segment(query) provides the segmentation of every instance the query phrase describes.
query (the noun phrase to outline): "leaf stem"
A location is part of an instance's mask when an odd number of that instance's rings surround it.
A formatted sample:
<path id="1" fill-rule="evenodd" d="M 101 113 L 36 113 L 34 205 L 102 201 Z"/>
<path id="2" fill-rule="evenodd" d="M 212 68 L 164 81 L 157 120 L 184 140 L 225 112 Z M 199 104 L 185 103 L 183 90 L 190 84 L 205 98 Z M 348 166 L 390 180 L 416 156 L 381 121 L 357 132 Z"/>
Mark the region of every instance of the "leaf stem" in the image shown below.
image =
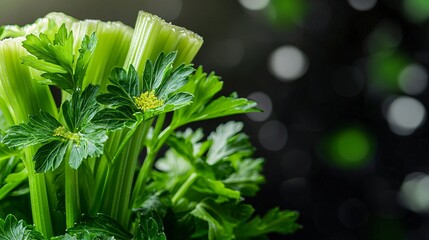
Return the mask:
<path id="1" fill-rule="evenodd" d="M 127 145 L 139 127 L 142 122 L 142 120 L 138 120 L 137 122 L 133 124 L 132 128 L 128 131 L 126 135 L 122 141 L 115 154 L 111 161 L 114 165 L 116 162 L 116 161 L 121 155 L 124 149 Z"/>
<path id="2" fill-rule="evenodd" d="M 128 226 L 131 217 L 130 204 L 130 200 L 134 175 L 140 153 L 142 147 L 142 143 L 145 139 L 148 131 L 151 125 L 152 121 L 148 121 L 138 125 L 136 130 L 132 136 L 131 140 L 123 151 L 121 155 L 120 161 L 115 162 L 113 172 L 112 181 L 109 186 L 110 190 L 114 195 L 110 196 L 112 200 L 110 208 L 111 216 L 118 220 L 118 222 L 124 226 Z"/>
<path id="3" fill-rule="evenodd" d="M 147 154 L 144 160 L 142 167 L 139 172 L 133 191 L 132 198 L 131 198 L 133 205 L 136 204 L 136 201 L 143 192 L 144 190 L 143 186 L 146 182 L 149 175 L 150 171 L 153 167 L 156 155 L 167 139 L 173 132 L 176 129 L 170 125 L 163 130 L 158 136 L 151 136 L 156 140 L 152 140 L 151 145 L 147 147 Z"/>
<path id="4" fill-rule="evenodd" d="M 145 141 L 146 137 L 151 125 L 152 121 L 148 121 L 150 122 L 145 122 L 144 126 L 140 128 L 140 129 L 135 135 L 131 144 L 130 145 L 128 155 L 126 156 L 129 160 L 128 162 L 126 171 L 124 175 L 124 187 L 121 188 L 120 196 L 122 197 L 121 200 L 122 204 L 119 207 L 118 221 L 126 226 L 128 226 L 131 219 L 131 215 L 132 213 L 130 205 L 132 203 L 130 202 L 132 191 L 132 186 L 134 182 L 135 171 L 137 166 L 138 161 L 143 145 L 144 140 Z"/>
<path id="5" fill-rule="evenodd" d="M 187 179 L 179 189 L 174 195 L 172 198 L 172 205 L 174 206 L 181 197 L 186 193 L 189 188 L 195 181 L 198 177 L 197 173 L 193 172 Z"/>
<path id="6" fill-rule="evenodd" d="M 36 229 L 42 233 L 48 239 L 53 236 L 53 230 L 52 226 L 46 187 L 45 175 L 35 172 L 34 162 L 32 160 L 34 153 L 34 148 L 30 147 L 25 150 L 25 158 L 24 163 L 28 172 L 28 178 L 30 193 L 30 198 L 32 209 L 33 224 L 34 224 Z"/>
<path id="7" fill-rule="evenodd" d="M 78 175 L 78 170 L 71 168 L 67 161 L 65 164 L 65 199 L 66 221 L 66 228 L 72 228 L 77 221 L 81 213 L 80 198 L 79 194 Z M 67 151 L 67 155 L 65 159 L 69 159 L 71 149 L 69 148 Z"/>
<path id="8" fill-rule="evenodd" d="M 166 113 L 165 113 L 158 115 L 157 119 L 153 133 L 150 146 L 154 146 L 156 144 L 157 138 L 159 135 L 164 124 L 165 119 L 166 115 Z"/>

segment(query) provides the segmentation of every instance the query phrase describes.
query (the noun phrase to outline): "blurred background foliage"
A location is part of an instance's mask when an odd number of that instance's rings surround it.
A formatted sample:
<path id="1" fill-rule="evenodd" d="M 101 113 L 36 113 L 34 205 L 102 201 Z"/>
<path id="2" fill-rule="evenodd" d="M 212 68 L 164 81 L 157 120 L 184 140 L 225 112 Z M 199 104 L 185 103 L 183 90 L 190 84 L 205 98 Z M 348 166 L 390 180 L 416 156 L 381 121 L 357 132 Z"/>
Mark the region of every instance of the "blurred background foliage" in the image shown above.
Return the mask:
<path id="1" fill-rule="evenodd" d="M 138 10 L 152 12 L 176 24 L 192 30 L 204 37 L 205 43 L 194 63 L 204 65 L 206 71 L 214 71 L 223 78 L 225 85 L 224 93 L 235 91 L 257 101 L 264 112 L 235 118 L 245 122 L 246 130 L 258 149 L 258 155 L 266 158 L 265 171 L 267 182 L 258 196 L 250 200 L 261 213 L 274 206 L 301 211 L 300 222 L 305 228 L 287 239 L 357 239 L 392 240 L 401 239 L 420 240 L 429 239 L 429 132 L 426 110 L 429 106 L 428 90 L 429 42 L 429 0 L 423 0 L 151 0 L 89 0 L 69 1 L 47 0 L 0 0 L 0 25 L 30 23 L 52 11 L 60 11 L 80 19 L 91 18 L 105 20 L 118 20 L 133 26 Z M 211 122 L 206 132 L 220 122 Z M 282 237 L 274 235 L 273 239 Z"/>

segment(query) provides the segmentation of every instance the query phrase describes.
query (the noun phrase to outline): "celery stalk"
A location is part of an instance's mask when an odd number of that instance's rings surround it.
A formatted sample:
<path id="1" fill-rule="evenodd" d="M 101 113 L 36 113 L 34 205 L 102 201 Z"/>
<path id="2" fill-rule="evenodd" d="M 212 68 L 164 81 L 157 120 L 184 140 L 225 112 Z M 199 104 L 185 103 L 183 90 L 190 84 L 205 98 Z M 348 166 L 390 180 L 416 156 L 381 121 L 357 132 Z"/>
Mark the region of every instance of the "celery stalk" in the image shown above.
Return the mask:
<path id="1" fill-rule="evenodd" d="M 157 16 L 141 11 L 140 10 L 137 20 L 130 48 L 123 67 L 127 69 L 129 65 L 133 65 L 141 77 L 145 64 L 148 59 L 154 60 L 162 52 L 168 53 L 177 50 L 178 54 L 176 63 L 189 63 L 195 56 L 203 42 L 202 38 L 193 32 L 166 22 Z M 106 195 L 102 198 L 107 200 L 104 202 L 102 211 L 117 219 L 123 226 L 127 226 L 129 222 L 131 211 L 132 201 L 131 193 L 134 175 L 134 170 L 137 166 L 138 158 L 143 146 L 143 143 L 146 137 L 145 130 L 148 124 L 142 124 L 137 132 L 138 134 L 134 134 L 126 148 L 125 148 L 119 161 L 113 162 L 113 166 L 110 180 L 105 187 L 108 189 L 115 189 L 115 191 L 106 191 Z M 153 165 L 153 163 L 148 162 L 146 168 Z M 141 188 L 140 184 L 136 186 Z M 116 133 L 115 136 L 120 136 Z M 111 141 L 117 140 L 113 139 Z"/>
<path id="2" fill-rule="evenodd" d="M 25 50 L 22 45 L 23 38 L 17 38 L 13 39 L 7 39 L 0 41 L 0 94 L 6 104 L 7 109 L 2 109 L 3 112 L 8 111 L 13 120 L 13 124 L 18 124 L 27 121 L 29 114 L 36 114 L 41 110 L 48 112 L 53 115 L 57 115 L 56 105 L 48 87 L 41 85 L 32 79 L 30 68 L 21 64 L 21 57 L 27 55 Z"/>
<path id="3" fill-rule="evenodd" d="M 37 19 L 34 23 L 26 25 L 22 27 L 15 25 L 10 25 L 4 26 L 3 32 L 0 35 L 0 40 L 6 38 L 14 38 L 28 35 L 29 34 L 33 34 L 37 35 L 41 33 L 47 34 L 49 37 L 53 37 L 53 36 L 57 31 L 62 24 L 66 24 L 66 28 L 70 28 L 73 22 L 77 21 L 77 20 L 65 14 L 56 12 L 53 12 L 46 15 L 45 17 Z"/>
<path id="4" fill-rule="evenodd" d="M 41 110 L 48 112 L 55 116 L 57 112 L 55 103 L 48 87 L 40 85 L 32 79 L 31 71 L 28 67 L 21 64 L 20 57 L 27 54 L 22 45 L 23 38 L 14 38 L 0 41 L 0 96 L 2 104 L 0 104 L 1 110 L 8 117 L 10 125 L 22 123 L 27 121 L 30 114 L 37 114 Z M 28 147 L 25 151 L 23 160 L 28 172 L 29 185 L 33 216 L 33 221 L 37 229 L 41 231 L 47 238 L 53 235 L 51 220 L 47 189 L 44 175 L 35 173 L 34 166 L 32 159 L 36 149 L 35 147 Z"/>
<path id="5" fill-rule="evenodd" d="M 73 31 L 75 41 L 74 46 L 76 55 L 82 39 L 85 35 L 89 35 L 95 32 L 97 37 L 97 45 L 89 64 L 86 76 L 83 83 L 83 87 L 85 87 L 89 84 L 100 85 L 102 90 L 104 90 L 107 83 L 108 76 L 112 68 L 116 66 L 122 66 L 124 62 L 130 45 L 133 29 L 119 22 L 104 22 L 97 20 L 86 20 L 73 23 L 71 30 Z"/>
<path id="6" fill-rule="evenodd" d="M 188 30 L 166 22 L 157 16 L 140 10 L 137 20 L 130 48 L 124 66 L 126 69 L 131 64 L 135 67 L 139 74 L 143 74 L 144 67 L 147 59 L 155 60 L 159 53 L 163 51 L 167 53 L 176 50 L 179 52 L 176 59 L 176 63 L 190 63 L 202 45 L 203 39 L 198 35 Z"/>

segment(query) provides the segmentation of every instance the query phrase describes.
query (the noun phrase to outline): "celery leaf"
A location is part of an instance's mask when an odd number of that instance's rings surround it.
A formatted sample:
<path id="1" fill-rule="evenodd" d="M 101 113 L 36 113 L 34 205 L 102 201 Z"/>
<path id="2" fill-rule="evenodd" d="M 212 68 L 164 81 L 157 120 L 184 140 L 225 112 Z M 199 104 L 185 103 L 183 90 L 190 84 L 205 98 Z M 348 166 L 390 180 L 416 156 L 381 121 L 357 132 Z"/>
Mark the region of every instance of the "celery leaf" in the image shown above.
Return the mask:
<path id="1" fill-rule="evenodd" d="M 22 163 L 20 158 L 11 156 L 10 158 L 0 159 L 0 200 L 1 200 L 8 196 L 13 195 L 21 195 L 22 190 L 25 190 L 27 186 L 22 183 L 26 183 L 27 178 L 28 174 Z M 22 189 L 18 187 L 23 186 Z M 27 191 L 23 191 L 24 193 Z"/>
<path id="2" fill-rule="evenodd" d="M 212 165 L 216 163 L 224 158 L 239 154 L 246 157 L 253 154 L 253 148 L 249 141 L 248 137 L 243 133 L 239 133 L 243 127 L 243 123 L 231 121 L 229 122 L 218 126 L 215 132 L 211 133 L 208 139 L 212 141 L 213 144 L 209 150 L 207 154 L 207 158 L 206 160 L 208 164 Z"/>
<path id="3" fill-rule="evenodd" d="M 7 130 L 2 142 L 9 147 L 16 147 L 21 148 L 59 139 L 54 134 L 54 130 L 61 125 L 56 119 L 49 114 L 45 112 L 41 111 L 39 115 L 35 116 L 30 116 L 28 123 L 13 126 Z"/>
<path id="4" fill-rule="evenodd" d="M 262 236 L 266 234 L 274 232 L 282 234 L 289 234 L 293 233 L 301 228 L 301 226 L 295 222 L 298 219 L 299 215 L 296 211 L 282 211 L 277 208 L 274 208 L 267 212 L 262 218 L 258 216 L 253 218 L 247 222 L 242 224 L 235 229 L 234 232 L 238 240 L 239 239 L 250 239 L 254 237 Z"/>
<path id="5" fill-rule="evenodd" d="M 85 129 L 89 125 L 91 125 L 91 121 L 94 116 L 98 113 L 99 109 L 99 105 L 96 99 L 97 94 L 99 90 L 99 86 L 95 85 L 88 85 L 82 93 L 80 90 L 75 91 L 72 96 L 71 100 L 65 101 L 62 105 L 62 109 L 65 121 L 69 129 L 73 131 Z"/>
<path id="6" fill-rule="evenodd" d="M 173 70 L 173 62 L 178 52 L 171 52 L 165 56 L 164 53 L 159 54 L 154 64 L 151 60 L 147 60 L 143 76 L 143 80 L 139 79 L 138 74 L 132 64 L 127 71 L 121 68 L 117 68 L 113 69 L 109 78 L 111 84 L 107 86 L 107 93 L 102 94 L 96 98 L 100 103 L 114 109 L 120 108 L 132 113 L 142 112 L 145 120 L 152 118 L 160 114 L 176 110 L 192 103 L 193 94 L 179 91 L 187 82 L 189 77 L 194 71 L 191 65 L 180 65 Z M 126 121 L 135 121 L 135 118 L 131 118 Z M 113 113 L 107 111 L 103 113 Z"/>
<path id="7" fill-rule="evenodd" d="M 238 191 L 244 196 L 255 196 L 260 189 L 259 185 L 265 182 L 265 178 L 262 174 L 263 163 L 263 159 L 245 159 L 241 161 L 237 161 L 234 165 L 234 172 L 221 181 L 225 184 L 225 186 Z"/>
<path id="8" fill-rule="evenodd" d="M 81 45 L 78 51 L 79 55 L 76 59 L 73 46 L 74 42 L 72 30 L 69 32 L 64 23 L 55 35 L 53 41 L 45 33 L 40 33 L 38 37 L 32 34 L 27 35 L 25 41 L 23 41 L 23 46 L 31 55 L 22 57 L 23 63 L 33 68 L 42 72 L 41 77 L 45 79 L 44 83 L 55 85 L 66 92 L 71 93 L 76 89 L 82 88 L 82 83 L 90 60 L 94 52 L 97 41 L 95 34 L 83 38 Z"/>
<path id="9" fill-rule="evenodd" d="M 202 193 L 207 194 L 207 196 L 212 196 L 219 200 L 220 201 L 224 199 L 224 198 L 231 199 L 239 200 L 240 196 L 240 192 L 229 188 L 224 185 L 221 181 L 213 179 L 208 178 L 210 177 L 204 176 L 206 177 L 201 177 L 197 179 L 192 187 L 195 191 Z"/>
<path id="10" fill-rule="evenodd" d="M 118 223 L 112 218 L 104 214 L 98 213 L 96 217 L 89 217 L 83 216 L 83 219 L 74 226 L 74 227 L 67 229 L 67 233 L 71 236 L 75 236 L 78 237 L 87 233 L 90 235 L 91 239 L 95 238 L 96 239 L 109 239 L 124 240 L 128 240 L 133 238 L 132 234 L 128 232 Z"/>
<path id="11" fill-rule="evenodd" d="M 92 129 L 87 128 L 81 133 L 80 138 L 80 143 L 73 143 L 71 150 L 69 161 L 69 165 L 76 170 L 81 164 L 83 160 L 89 157 L 97 157 L 101 155 L 103 151 L 104 144 L 108 138 L 105 131 L 97 129 L 93 131 Z"/>
<path id="12" fill-rule="evenodd" d="M 70 151 L 68 162 L 71 167 L 77 169 L 85 158 L 100 156 L 103 152 L 103 148 L 107 138 L 106 131 L 122 127 L 118 125 L 105 126 L 110 123 L 106 120 L 92 121 L 100 112 L 100 108 L 99 104 L 96 100 L 96 96 L 99 90 L 99 86 L 90 85 L 82 92 L 78 90 L 74 91 L 70 100 L 65 101 L 62 105 L 62 110 L 65 126 L 62 126 L 54 117 L 42 111 L 40 115 L 30 117 L 29 123 L 13 126 L 7 131 L 3 141 L 8 147 L 17 147 L 21 148 L 37 144 L 43 144 L 34 155 L 33 159 L 36 163 L 36 172 L 44 172 L 58 168 L 65 157 L 67 151 Z"/>
<path id="13" fill-rule="evenodd" d="M 237 122 L 229 122 L 219 126 L 216 130 L 210 134 L 207 141 L 202 141 L 203 135 L 201 131 L 193 131 L 189 129 L 182 133 L 177 133 L 169 137 L 167 143 L 171 148 L 162 159 L 158 160 L 156 167 L 168 176 L 163 181 L 162 173 L 155 173 L 155 177 L 159 183 L 165 183 L 167 189 L 174 189 L 181 185 L 181 181 L 188 176 L 194 171 L 199 175 L 204 177 L 198 179 L 191 188 L 202 196 L 221 197 L 232 199 L 237 199 L 241 196 L 254 196 L 259 189 L 259 187 L 265 180 L 261 172 L 262 171 L 263 159 L 254 159 L 250 158 L 254 150 L 247 136 L 241 132 L 244 124 Z"/>
<path id="14" fill-rule="evenodd" d="M 246 220 L 250 217 L 254 210 L 250 205 L 244 204 L 227 203 L 221 204 L 217 203 L 212 200 L 208 199 L 201 202 L 189 213 L 193 216 L 204 221 L 208 224 L 208 240 L 225 239 L 235 239 L 234 232 L 234 228 L 242 222 Z"/>
<path id="15" fill-rule="evenodd" d="M 87 68 L 90 60 L 94 52 L 97 42 L 97 38 L 94 32 L 93 34 L 92 32 L 91 36 L 89 36 L 85 35 L 82 41 L 81 46 L 79 50 L 79 56 L 76 62 L 76 67 L 74 75 L 74 78 L 77 82 L 77 86 L 81 86 L 86 73 Z"/>
<path id="16" fill-rule="evenodd" d="M 114 128 L 112 127 L 106 128 L 106 122 L 99 122 L 94 123 L 92 120 L 99 114 L 100 110 L 99 103 L 95 100 L 100 86 L 92 85 L 88 85 L 83 92 L 77 91 L 74 92 L 71 99 L 63 103 L 62 108 L 64 119 L 70 132 L 76 135 L 76 139 L 67 139 L 72 145 L 69 160 L 69 165 L 73 168 L 77 169 L 80 165 L 83 159 L 101 155 L 103 152 L 104 143 L 107 139 L 106 130 Z"/>
<path id="17" fill-rule="evenodd" d="M 35 162 L 35 166 L 36 172 L 46 172 L 50 170 L 53 170 L 59 167 L 63 160 L 65 156 L 67 149 L 67 142 L 55 140 L 44 145 L 39 148 L 33 158 Z"/>
<path id="18" fill-rule="evenodd" d="M 138 96 L 141 91 L 139 85 L 139 81 L 137 73 L 134 67 L 131 65 L 127 71 L 121 68 L 114 68 L 111 72 L 109 79 L 113 85 L 108 85 L 107 88 L 108 92 L 100 95 L 97 97 L 97 101 L 114 109 L 118 108 L 127 109 L 132 112 L 138 111 L 138 109 L 134 102 L 134 98 Z"/>
<path id="19" fill-rule="evenodd" d="M 18 221 L 13 215 L 9 214 L 4 220 L 0 218 L 0 239 L 15 240 L 31 239 L 38 240 L 43 240 L 45 239 L 40 232 L 37 231 L 33 229 L 33 226 L 25 224 L 26 223 L 22 220 Z"/>
<path id="20" fill-rule="evenodd" d="M 197 121 L 222 117 L 231 115 L 247 113 L 252 112 L 256 112 L 261 111 L 256 108 L 256 103 L 250 100 L 243 98 L 238 98 L 235 94 L 231 94 L 228 98 L 223 96 L 216 99 L 211 102 L 207 105 L 205 107 L 202 111 L 198 112 L 198 114 L 191 119 L 192 122 Z"/>
<path id="21" fill-rule="evenodd" d="M 162 83 L 165 76 L 171 71 L 173 63 L 177 55 L 177 50 L 166 55 L 162 52 L 160 53 L 156 60 L 154 64 L 149 60 L 146 62 L 145 69 L 143 76 L 143 90 L 148 91 L 159 88 Z"/>
<path id="22" fill-rule="evenodd" d="M 126 107 L 122 107 L 118 108 L 107 108 L 103 109 L 96 114 L 92 120 L 92 123 L 103 128 L 111 130 L 117 129 L 123 127 L 125 123 L 129 122 L 133 122 L 134 117 L 132 112 Z"/>
<path id="23" fill-rule="evenodd" d="M 190 105 L 175 112 L 173 120 L 173 124 L 176 126 L 181 126 L 193 122 L 222 117 L 232 115 L 239 114 L 261 111 L 256 108 L 256 102 L 248 100 L 244 98 L 238 98 L 235 93 L 228 97 L 221 96 L 220 98 L 213 99 L 216 94 L 221 90 L 223 84 L 220 80 L 220 78 L 213 73 L 208 75 L 202 71 L 202 67 L 199 67 L 195 73 L 189 77 L 189 81 L 181 90 L 194 95 L 193 103 Z"/>
<path id="24" fill-rule="evenodd" d="M 134 239 L 143 240 L 167 240 L 166 236 L 164 232 L 164 228 L 161 220 L 158 214 L 155 210 L 151 210 L 147 212 L 142 214 L 141 213 L 138 223 L 138 232 L 134 238 Z"/>

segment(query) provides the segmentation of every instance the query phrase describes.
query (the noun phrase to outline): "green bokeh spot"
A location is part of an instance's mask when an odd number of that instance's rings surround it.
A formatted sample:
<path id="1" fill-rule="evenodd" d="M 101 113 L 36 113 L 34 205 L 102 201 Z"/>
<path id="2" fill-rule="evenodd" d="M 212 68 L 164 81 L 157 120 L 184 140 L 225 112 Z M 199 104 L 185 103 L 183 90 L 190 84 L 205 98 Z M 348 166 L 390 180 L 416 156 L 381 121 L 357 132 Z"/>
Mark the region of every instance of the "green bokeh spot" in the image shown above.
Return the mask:
<path id="1" fill-rule="evenodd" d="M 422 22 L 428 19 L 429 17 L 429 1 L 427 0 L 404 0 L 404 6 L 405 12 L 407 16 L 411 21 L 418 22 Z"/>
<path id="2" fill-rule="evenodd" d="M 332 165 L 338 167 L 347 169 L 358 168 L 366 165 L 371 159 L 374 147 L 374 142 L 368 133 L 364 130 L 360 128 L 356 127 L 349 127 L 341 129 L 335 133 L 328 139 L 327 144 L 328 144 L 327 148 L 328 158 Z"/>
<path id="3" fill-rule="evenodd" d="M 374 54 L 370 57 L 368 64 L 368 68 L 371 80 L 378 88 L 387 91 L 399 91 L 399 85 L 398 80 L 401 72 L 406 66 L 410 64 L 409 58 L 400 50 L 394 51 L 381 51 Z"/>
<path id="4" fill-rule="evenodd" d="M 269 7 L 267 8 L 268 12 L 268 16 L 272 24 L 279 27 L 288 26 L 301 25 L 304 19 L 308 9 L 308 4 L 307 0 L 271 0 Z"/>

